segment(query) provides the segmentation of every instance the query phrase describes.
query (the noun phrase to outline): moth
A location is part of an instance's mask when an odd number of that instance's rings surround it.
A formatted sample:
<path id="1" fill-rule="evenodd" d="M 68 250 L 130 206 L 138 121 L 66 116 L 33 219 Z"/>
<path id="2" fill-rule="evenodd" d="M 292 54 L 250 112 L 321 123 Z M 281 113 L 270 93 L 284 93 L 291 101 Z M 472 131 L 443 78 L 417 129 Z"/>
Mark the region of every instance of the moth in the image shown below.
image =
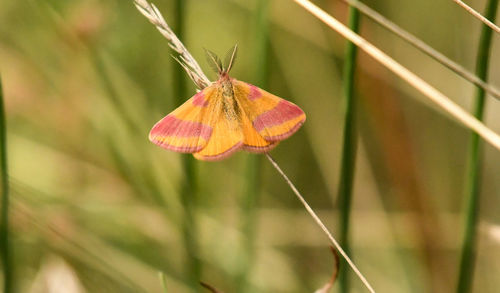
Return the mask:
<path id="1" fill-rule="evenodd" d="M 240 81 L 228 75 L 233 65 L 237 51 L 236 45 L 226 58 L 225 66 L 214 53 L 207 51 L 207 55 L 218 74 L 218 80 L 196 94 L 172 112 L 155 124 L 149 134 L 150 141 L 163 148 L 182 153 L 192 153 L 197 160 L 214 161 L 224 159 L 241 149 L 251 152 L 260 153 L 267 152 L 276 147 L 279 142 L 289 137 L 297 131 L 305 121 L 306 115 L 298 106 L 248 83 Z"/>

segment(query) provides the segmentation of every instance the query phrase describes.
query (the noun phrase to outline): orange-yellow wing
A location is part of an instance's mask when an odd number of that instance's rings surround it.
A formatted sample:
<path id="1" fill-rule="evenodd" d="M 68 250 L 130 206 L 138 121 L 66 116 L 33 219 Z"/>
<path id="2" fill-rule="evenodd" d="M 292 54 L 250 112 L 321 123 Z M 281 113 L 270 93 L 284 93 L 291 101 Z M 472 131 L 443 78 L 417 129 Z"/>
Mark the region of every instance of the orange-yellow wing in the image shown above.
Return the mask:
<path id="1" fill-rule="evenodd" d="M 299 107 L 292 103 L 276 96 L 250 84 L 233 79 L 233 86 L 236 97 L 245 115 L 251 123 L 252 129 L 245 129 L 245 148 L 251 150 L 259 150 L 266 151 L 275 146 L 276 143 L 289 137 L 298 130 L 305 121 L 306 117 L 305 114 Z M 267 142 L 266 145 L 263 141 Z"/>
<path id="2" fill-rule="evenodd" d="M 278 145 L 279 141 L 268 141 L 263 138 L 262 135 L 257 132 L 252 123 L 252 122 L 244 110 L 242 110 L 241 121 L 242 121 L 241 126 L 244 138 L 243 141 L 243 149 L 251 152 L 260 153 L 269 151 Z"/>
<path id="3" fill-rule="evenodd" d="M 199 151 L 205 147 L 213 134 L 213 127 L 212 123 L 215 104 L 213 95 L 217 93 L 216 86 L 212 85 L 199 92 L 157 123 L 154 126 L 150 132 L 149 137 L 150 141 L 164 148 L 178 152 L 191 153 Z"/>

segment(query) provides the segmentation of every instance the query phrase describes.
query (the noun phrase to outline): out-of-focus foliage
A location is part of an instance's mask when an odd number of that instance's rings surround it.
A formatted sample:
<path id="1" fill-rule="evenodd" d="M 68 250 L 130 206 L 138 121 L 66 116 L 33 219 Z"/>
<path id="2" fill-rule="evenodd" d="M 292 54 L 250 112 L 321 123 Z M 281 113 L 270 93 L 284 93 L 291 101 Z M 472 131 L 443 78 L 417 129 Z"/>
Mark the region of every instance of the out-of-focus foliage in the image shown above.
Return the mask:
<path id="1" fill-rule="evenodd" d="M 188 292 L 181 224 L 183 209 L 179 196 L 182 178 L 180 154 L 165 151 L 148 142 L 147 135 L 151 126 L 174 108 L 172 73 L 176 66 L 166 41 L 129 1 L 108 0 L 0 1 L 0 66 L 7 107 L 10 177 L 12 188 L 11 228 L 13 237 L 16 288 L 20 292 L 47 292 L 58 279 L 74 292 L 163 292 L 156 272 L 164 271 L 169 292 Z M 454 289 L 463 220 L 464 172 L 468 131 L 425 102 L 421 95 L 365 55 L 360 54 L 356 89 L 359 106 L 360 147 L 357 160 L 351 232 L 354 259 L 378 292 L 450 292 Z M 335 235 L 337 214 L 336 204 L 342 128 L 341 71 L 345 41 L 289 0 L 273 0 L 270 9 L 270 78 L 267 90 L 297 103 L 309 115 L 303 129 L 271 152 Z M 328 243 L 271 165 L 264 163 L 262 193 L 257 212 L 257 243 L 253 270 L 248 277 L 251 292 L 313 292 L 330 278 L 331 264 Z M 252 154 L 239 153 L 222 163 L 196 162 L 199 190 L 196 214 L 203 280 L 226 292 L 233 292 L 242 254 L 240 205 L 245 179 L 245 159 Z M 221 54 L 237 42 L 240 50 L 232 76 L 253 83 L 256 62 L 255 57 L 255 0 L 190 0 L 186 1 L 185 44 L 211 78 L 215 77 L 204 60 L 203 46 Z M 451 1 L 390 1 L 366 1 L 370 6 L 472 71 L 481 25 Z M 500 152 L 485 146 L 479 243 L 474 292 L 495 292 L 499 289 L 500 253 L 499 227 L 500 223 Z M 370 21 L 362 18 L 362 35 L 468 109 L 472 102 L 474 87 Z M 490 83 L 500 85 L 500 38 L 494 35 Z M 500 102 L 492 99 L 487 103 L 486 124 L 500 132 Z M 339 1 L 318 1 L 325 10 L 345 21 L 347 8 Z M 155 1 L 168 22 L 174 18 L 171 0 Z M 353 277 L 353 291 L 364 292 L 360 283 Z M 480 12 L 485 1 L 470 1 Z M 189 92 L 195 94 L 194 85 L 189 85 Z"/>

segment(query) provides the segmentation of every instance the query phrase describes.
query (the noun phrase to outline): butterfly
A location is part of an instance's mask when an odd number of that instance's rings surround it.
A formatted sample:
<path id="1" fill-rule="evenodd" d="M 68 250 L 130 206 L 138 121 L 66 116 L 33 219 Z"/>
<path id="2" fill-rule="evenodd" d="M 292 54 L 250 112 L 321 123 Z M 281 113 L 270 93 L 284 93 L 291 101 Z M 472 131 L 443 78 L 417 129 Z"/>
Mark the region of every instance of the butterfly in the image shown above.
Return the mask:
<path id="1" fill-rule="evenodd" d="M 199 92 L 154 125 L 149 134 L 150 141 L 168 150 L 185 153 L 192 153 L 197 160 L 214 161 L 224 159 L 241 149 L 251 152 L 262 153 L 270 151 L 281 141 L 289 137 L 297 131 L 305 121 L 306 117 L 304 112 L 296 105 L 248 83 L 240 81 L 228 75 L 236 56 L 237 45 L 228 56 L 225 67 L 214 53 L 207 51 L 207 55 L 218 73 L 218 80 Z"/>

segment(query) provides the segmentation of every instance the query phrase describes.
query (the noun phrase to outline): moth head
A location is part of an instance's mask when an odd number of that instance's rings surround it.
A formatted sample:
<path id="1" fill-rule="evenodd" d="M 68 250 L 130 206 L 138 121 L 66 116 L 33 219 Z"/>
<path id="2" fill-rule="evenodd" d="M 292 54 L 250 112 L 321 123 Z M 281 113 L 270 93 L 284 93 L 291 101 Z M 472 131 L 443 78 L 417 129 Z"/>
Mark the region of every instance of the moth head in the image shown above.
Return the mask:
<path id="1" fill-rule="evenodd" d="M 205 54 L 206 52 L 207 59 L 212 68 L 219 76 L 220 77 L 228 74 L 232 67 L 237 54 L 237 44 L 236 44 L 227 52 L 225 57 L 224 64 L 222 61 L 216 54 L 209 50 L 205 49 Z"/>

